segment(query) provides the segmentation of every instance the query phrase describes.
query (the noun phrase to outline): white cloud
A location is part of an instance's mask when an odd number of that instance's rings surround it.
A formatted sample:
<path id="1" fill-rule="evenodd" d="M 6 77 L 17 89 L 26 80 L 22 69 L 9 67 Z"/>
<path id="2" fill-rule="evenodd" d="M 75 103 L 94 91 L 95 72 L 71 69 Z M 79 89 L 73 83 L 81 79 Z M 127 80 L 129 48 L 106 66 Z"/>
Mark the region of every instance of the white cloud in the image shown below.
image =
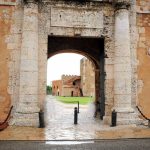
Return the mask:
<path id="1" fill-rule="evenodd" d="M 65 53 L 63 54 L 58 54 L 49 58 L 48 60 L 47 69 L 47 82 L 48 86 L 50 84 L 52 80 L 57 80 L 61 79 L 61 75 L 63 74 L 70 75 L 80 75 L 80 61 L 84 56 L 78 54 L 70 53 Z"/>

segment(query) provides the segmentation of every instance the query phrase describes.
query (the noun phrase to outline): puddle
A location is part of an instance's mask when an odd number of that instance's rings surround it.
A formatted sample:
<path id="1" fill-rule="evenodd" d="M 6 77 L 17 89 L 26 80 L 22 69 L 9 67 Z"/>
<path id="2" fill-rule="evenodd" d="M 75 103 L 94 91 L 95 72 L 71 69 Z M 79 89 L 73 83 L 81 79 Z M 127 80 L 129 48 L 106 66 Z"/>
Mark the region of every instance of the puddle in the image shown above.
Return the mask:
<path id="1" fill-rule="evenodd" d="M 55 145 L 76 145 L 81 144 L 94 143 L 94 141 L 46 141 L 46 144 Z"/>

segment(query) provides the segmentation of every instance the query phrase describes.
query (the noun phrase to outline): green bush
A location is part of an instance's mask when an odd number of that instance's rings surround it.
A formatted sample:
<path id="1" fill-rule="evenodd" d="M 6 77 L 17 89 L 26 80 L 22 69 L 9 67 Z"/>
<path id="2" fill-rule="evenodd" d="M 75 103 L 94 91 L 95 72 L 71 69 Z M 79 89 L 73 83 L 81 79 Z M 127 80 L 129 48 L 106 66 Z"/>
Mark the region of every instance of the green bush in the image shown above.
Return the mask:
<path id="1" fill-rule="evenodd" d="M 51 95 L 52 93 L 52 87 L 51 86 L 47 86 L 47 95 Z"/>

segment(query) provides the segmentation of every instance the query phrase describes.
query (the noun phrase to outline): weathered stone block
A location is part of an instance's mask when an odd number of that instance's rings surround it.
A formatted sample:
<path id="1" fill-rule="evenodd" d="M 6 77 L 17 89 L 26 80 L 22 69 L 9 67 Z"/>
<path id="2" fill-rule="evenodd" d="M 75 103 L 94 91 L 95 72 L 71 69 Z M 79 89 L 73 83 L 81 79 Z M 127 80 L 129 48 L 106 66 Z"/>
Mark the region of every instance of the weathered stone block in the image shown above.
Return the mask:
<path id="1" fill-rule="evenodd" d="M 22 72 L 28 71 L 29 73 L 29 71 L 33 72 L 37 72 L 38 70 L 38 64 L 37 60 L 26 60 L 24 58 L 20 65 L 21 67 L 21 71 L 24 71 Z"/>
<path id="2" fill-rule="evenodd" d="M 31 94 L 36 95 L 38 91 L 38 87 L 36 86 L 20 85 L 20 95 L 25 94 L 26 95 L 30 94 L 28 95 L 33 95 Z"/>
<path id="3" fill-rule="evenodd" d="M 15 113 L 14 116 L 14 118 L 11 122 L 12 125 L 21 126 L 31 126 L 38 127 L 39 125 L 39 116 L 38 115 L 40 114 L 36 113 L 25 114 L 21 113 Z"/>
<path id="4" fill-rule="evenodd" d="M 26 72 L 26 71 L 20 74 L 20 85 L 25 86 L 38 86 L 38 78 L 34 78 L 37 76 L 38 76 L 38 72 Z"/>
<path id="5" fill-rule="evenodd" d="M 52 7 L 51 10 L 51 26 L 60 27 L 67 27 L 84 28 L 103 28 L 103 13 L 101 11 L 97 10 L 93 10 L 73 8 L 65 8 L 56 7 Z"/>

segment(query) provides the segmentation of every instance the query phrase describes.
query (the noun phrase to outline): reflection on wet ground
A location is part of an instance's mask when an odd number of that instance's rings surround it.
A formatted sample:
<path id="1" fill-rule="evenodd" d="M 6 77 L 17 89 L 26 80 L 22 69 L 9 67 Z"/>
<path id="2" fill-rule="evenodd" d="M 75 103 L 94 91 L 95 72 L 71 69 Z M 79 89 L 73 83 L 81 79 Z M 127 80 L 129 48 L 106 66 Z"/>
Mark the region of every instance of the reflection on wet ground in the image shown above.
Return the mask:
<path id="1" fill-rule="evenodd" d="M 51 139 L 60 139 L 58 140 L 65 139 L 88 139 L 95 138 L 95 135 L 97 131 L 105 127 L 100 119 L 96 118 L 93 117 L 94 113 L 94 105 L 95 104 L 91 103 L 87 105 L 80 105 L 80 112 L 78 115 L 78 124 L 76 125 L 74 125 L 74 107 L 77 107 L 77 104 L 64 104 L 56 100 L 55 97 L 49 96 L 48 96 L 46 100 L 46 116 L 45 120 L 47 121 L 46 124 L 46 138 Z"/>
<path id="2" fill-rule="evenodd" d="M 94 105 L 92 104 L 87 105 L 89 106 L 81 106 L 80 112 L 79 114 L 78 125 L 74 125 L 74 117 L 74 107 L 77 105 L 68 105 L 55 101 L 55 98 L 51 96 L 48 96 L 46 100 L 45 110 L 46 112 L 46 118 L 45 116 L 46 124 L 46 128 L 42 129 L 43 128 L 26 127 L 22 127 L 10 126 L 5 130 L 0 132 L 0 140 L 73 140 L 100 139 L 110 139 L 131 138 L 150 138 L 150 128 L 143 126 L 130 125 L 122 126 L 111 127 L 108 125 L 103 125 L 102 121 L 93 117 L 94 111 Z"/>

